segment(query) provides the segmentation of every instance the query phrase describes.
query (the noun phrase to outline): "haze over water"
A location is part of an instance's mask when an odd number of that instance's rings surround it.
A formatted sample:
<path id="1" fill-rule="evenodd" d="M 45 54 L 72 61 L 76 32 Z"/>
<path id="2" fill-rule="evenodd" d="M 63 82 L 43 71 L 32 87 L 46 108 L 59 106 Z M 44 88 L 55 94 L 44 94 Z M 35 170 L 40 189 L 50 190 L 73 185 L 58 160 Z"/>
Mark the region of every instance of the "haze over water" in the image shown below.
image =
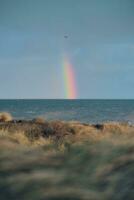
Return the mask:
<path id="1" fill-rule="evenodd" d="M 134 100 L 0 100 L 0 112 L 6 111 L 11 113 L 15 119 L 32 119 L 38 116 L 44 116 L 46 119 L 51 120 L 74 120 L 89 123 L 99 123 L 107 121 L 120 121 L 122 122 L 127 121 L 134 122 Z"/>

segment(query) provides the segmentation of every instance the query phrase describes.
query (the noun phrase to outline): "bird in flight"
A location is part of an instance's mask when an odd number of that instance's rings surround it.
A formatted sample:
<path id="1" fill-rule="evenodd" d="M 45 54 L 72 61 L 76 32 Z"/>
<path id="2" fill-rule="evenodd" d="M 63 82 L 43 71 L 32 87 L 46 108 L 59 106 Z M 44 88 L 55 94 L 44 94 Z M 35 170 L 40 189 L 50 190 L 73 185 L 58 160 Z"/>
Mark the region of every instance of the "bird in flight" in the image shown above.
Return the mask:
<path id="1" fill-rule="evenodd" d="M 64 35 L 64 38 L 67 39 L 68 39 L 68 35 Z"/>

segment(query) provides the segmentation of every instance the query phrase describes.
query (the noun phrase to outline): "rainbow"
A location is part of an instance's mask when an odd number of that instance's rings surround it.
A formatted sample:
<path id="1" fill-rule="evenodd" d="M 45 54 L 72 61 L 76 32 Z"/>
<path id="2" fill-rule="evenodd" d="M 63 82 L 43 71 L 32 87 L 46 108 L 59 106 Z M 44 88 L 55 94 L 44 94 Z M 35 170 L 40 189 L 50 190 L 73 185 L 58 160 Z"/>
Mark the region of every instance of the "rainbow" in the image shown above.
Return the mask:
<path id="1" fill-rule="evenodd" d="M 67 57 L 64 57 L 63 62 L 63 75 L 64 79 L 65 93 L 65 98 L 70 99 L 76 99 L 77 97 L 77 90 L 75 77 L 75 73 L 73 67 L 73 65 L 72 65 Z"/>

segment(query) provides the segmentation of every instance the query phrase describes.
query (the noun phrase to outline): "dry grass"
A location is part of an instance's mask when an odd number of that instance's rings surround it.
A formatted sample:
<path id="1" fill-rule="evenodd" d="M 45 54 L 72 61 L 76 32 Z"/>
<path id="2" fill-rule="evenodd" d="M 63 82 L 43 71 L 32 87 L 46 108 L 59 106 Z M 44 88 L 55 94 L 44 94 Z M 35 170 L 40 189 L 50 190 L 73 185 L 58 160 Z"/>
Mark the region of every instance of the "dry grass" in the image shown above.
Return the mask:
<path id="1" fill-rule="evenodd" d="M 0 122 L 7 122 L 12 121 L 13 118 L 12 117 L 10 113 L 4 112 L 2 113 L 0 113 Z"/>
<path id="2" fill-rule="evenodd" d="M 46 140 L 51 139 L 51 141 L 53 141 L 57 143 L 64 143 L 64 141 L 68 140 L 72 143 L 81 143 L 84 141 L 91 141 L 95 142 L 106 139 L 111 138 L 115 138 L 116 136 L 124 138 L 125 141 L 129 138 L 133 137 L 134 133 L 134 126 L 129 126 L 128 124 L 112 123 L 107 123 L 100 125 L 91 125 L 73 122 L 55 121 L 40 121 L 40 117 L 38 122 L 38 120 L 30 121 L 7 122 L 0 124 L 0 135 L 5 135 L 10 138 L 16 137 L 19 144 L 20 143 L 26 143 L 23 141 L 27 141 L 31 143 L 29 144 L 35 143 L 39 140 L 44 140 L 46 143 Z M 23 140 L 22 137 L 26 139 Z"/>
<path id="3" fill-rule="evenodd" d="M 94 200 L 127 200 L 125 199 L 134 200 L 134 195 L 133 189 L 134 183 L 134 127 L 127 124 L 112 123 L 108 123 L 101 125 L 90 125 L 73 122 L 67 122 L 55 121 L 39 123 L 34 121 L 30 121 L 28 122 L 6 122 L 0 124 L 0 198 L 3 200 L 12 199 L 10 200 L 18 199 L 22 200 L 26 199 L 36 200 L 40 199 L 41 200 Z"/>
<path id="4" fill-rule="evenodd" d="M 46 120 L 45 119 L 44 117 L 40 116 L 34 119 L 34 121 L 35 123 L 44 124 Z"/>
<path id="5" fill-rule="evenodd" d="M 127 142 L 126 144 L 122 143 L 121 138 L 117 136 L 118 144 L 111 142 L 111 138 L 96 142 L 85 142 L 81 144 L 65 144 L 66 151 L 59 151 L 57 147 L 52 143 L 46 144 L 41 147 L 26 146 L 20 145 L 10 141 L 1 140 L 0 151 L 1 151 L 0 158 L 0 192 L 2 200 L 11 199 L 30 199 L 34 200 L 39 199 L 55 200 L 59 199 L 61 200 L 65 199 L 68 200 L 72 199 L 79 200 L 105 200 L 109 199 L 126 200 L 126 199 L 133 200 L 134 195 L 133 188 L 134 182 L 133 178 L 134 174 L 134 142 Z"/>

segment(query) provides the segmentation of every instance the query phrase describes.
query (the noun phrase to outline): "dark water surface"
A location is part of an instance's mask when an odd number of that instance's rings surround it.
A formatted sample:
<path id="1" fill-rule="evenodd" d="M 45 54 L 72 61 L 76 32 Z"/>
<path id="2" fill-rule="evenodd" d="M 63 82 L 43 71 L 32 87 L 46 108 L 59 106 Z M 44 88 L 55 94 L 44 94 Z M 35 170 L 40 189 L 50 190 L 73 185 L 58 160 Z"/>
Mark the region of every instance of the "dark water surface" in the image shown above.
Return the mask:
<path id="1" fill-rule="evenodd" d="M 75 120 L 83 122 L 94 123 L 102 122 L 107 121 L 129 121 L 134 122 L 134 100 L 0 100 L 0 112 L 6 111 L 11 113 L 15 118 L 28 119 L 34 118 L 38 116 L 43 116 L 47 119 L 71 120 Z"/>

